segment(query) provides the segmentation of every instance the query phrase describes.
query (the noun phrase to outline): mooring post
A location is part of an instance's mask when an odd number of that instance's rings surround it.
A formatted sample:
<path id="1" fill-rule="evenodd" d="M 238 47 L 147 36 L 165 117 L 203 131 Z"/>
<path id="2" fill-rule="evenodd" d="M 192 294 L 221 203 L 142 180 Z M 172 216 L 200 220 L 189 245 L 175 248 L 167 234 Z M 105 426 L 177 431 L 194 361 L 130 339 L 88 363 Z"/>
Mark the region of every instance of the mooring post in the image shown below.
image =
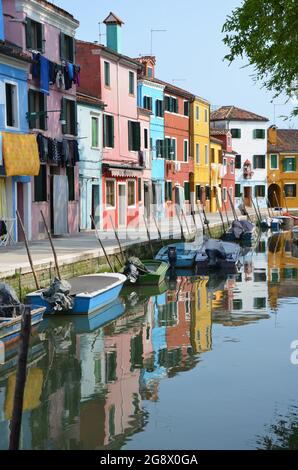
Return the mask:
<path id="1" fill-rule="evenodd" d="M 30 306 L 24 306 L 24 310 L 22 314 L 21 329 L 20 340 L 19 353 L 16 377 L 15 393 L 14 394 L 13 411 L 11 423 L 11 428 L 9 446 L 9 450 L 18 450 L 19 446 L 22 418 L 24 393 L 26 381 L 27 361 L 31 328 L 31 310 Z"/>

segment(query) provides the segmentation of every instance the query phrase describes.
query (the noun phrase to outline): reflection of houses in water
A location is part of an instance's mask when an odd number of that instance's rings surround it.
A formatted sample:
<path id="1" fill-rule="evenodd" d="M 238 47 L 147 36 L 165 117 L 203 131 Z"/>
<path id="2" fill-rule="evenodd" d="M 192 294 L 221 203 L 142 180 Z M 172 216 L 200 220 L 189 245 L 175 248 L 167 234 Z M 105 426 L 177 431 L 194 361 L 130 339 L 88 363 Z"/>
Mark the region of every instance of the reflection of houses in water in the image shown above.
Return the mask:
<path id="1" fill-rule="evenodd" d="M 212 346 L 212 329 L 211 306 L 211 294 L 208 288 L 209 277 L 205 276 L 195 281 L 194 286 L 195 286 L 194 291 L 193 307 L 192 311 L 190 335 L 192 348 L 195 353 L 209 351 Z"/>
<path id="2" fill-rule="evenodd" d="M 268 283 L 270 307 L 276 310 L 277 306 L 277 302 L 279 298 L 298 297 L 297 289 L 298 271 L 298 249 L 296 245 L 292 243 L 290 232 L 284 232 L 279 234 L 275 234 L 269 239 L 268 246 L 268 270 L 269 272 Z"/>

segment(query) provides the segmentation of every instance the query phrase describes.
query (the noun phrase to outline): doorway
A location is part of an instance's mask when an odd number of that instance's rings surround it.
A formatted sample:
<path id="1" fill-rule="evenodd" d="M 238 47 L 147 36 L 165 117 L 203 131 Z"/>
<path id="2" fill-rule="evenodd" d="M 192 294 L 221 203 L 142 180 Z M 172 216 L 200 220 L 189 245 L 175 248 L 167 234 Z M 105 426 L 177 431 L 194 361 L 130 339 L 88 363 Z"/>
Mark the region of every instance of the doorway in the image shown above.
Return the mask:
<path id="1" fill-rule="evenodd" d="M 118 183 L 118 227 L 126 227 L 126 183 Z"/>
<path id="2" fill-rule="evenodd" d="M 144 214 L 147 219 L 150 219 L 150 208 L 151 204 L 150 197 L 150 189 L 149 184 L 148 182 L 144 182 L 144 204 L 145 214 Z"/>
<path id="3" fill-rule="evenodd" d="M 281 207 L 281 189 L 278 184 L 274 183 L 270 185 L 268 189 L 268 196 L 269 202 L 271 207 Z"/>
<path id="4" fill-rule="evenodd" d="M 244 200 L 245 206 L 251 207 L 252 192 L 252 188 L 250 187 L 244 187 Z"/>
<path id="5" fill-rule="evenodd" d="M 97 227 L 99 226 L 100 220 L 100 212 L 99 189 L 99 185 L 92 185 L 92 205 L 91 210 L 92 216 L 94 220 Z M 92 224 L 90 228 L 95 229 L 93 222 L 92 220 Z"/>
<path id="6" fill-rule="evenodd" d="M 20 215 L 20 217 L 24 226 L 25 226 L 25 222 L 24 218 L 25 214 L 25 210 L 24 203 L 25 199 L 24 188 L 24 184 L 19 182 L 17 184 L 17 209 Z M 19 222 L 17 226 L 18 228 L 17 232 L 18 242 L 20 242 L 24 241 L 24 238 L 23 233 L 20 227 L 20 226 Z"/>

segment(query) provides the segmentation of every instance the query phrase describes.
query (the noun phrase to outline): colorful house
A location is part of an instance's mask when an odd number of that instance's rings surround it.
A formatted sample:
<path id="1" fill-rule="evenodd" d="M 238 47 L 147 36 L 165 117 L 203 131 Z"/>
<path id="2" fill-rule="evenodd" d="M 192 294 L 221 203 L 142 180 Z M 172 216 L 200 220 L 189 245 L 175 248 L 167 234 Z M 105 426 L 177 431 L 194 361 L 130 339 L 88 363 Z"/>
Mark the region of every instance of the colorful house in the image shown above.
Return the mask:
<path id="1" fill-rule="evenodd" d="M 275 126 L 271 126 L 268 130 L 268 196 L 271 206 L 287 206 L 290 208 L 298 208 L 298 196 L 297 192 L 298 178 L 297 170 L 298 152 L 298 129 L 279 129 Z"/>
<path id="2" fill-rule="evenodd" d="M 234 205 L 235 187 L 235 158 L 236 152 L 233 151 L 232 146 L 232 139 L 231 132 L 227 129 L 214 129 L 214 127 L 211 131 L 211 136 L 222 142 L 222 148 L 221 171 L 220 169 L 221 177 L 221 197 L 222 201 L 221 208 L 229 211 L 232 210 L 230 200 Z M 230 198 L 228 195 L 229 192 Z"/>
<path id="3" fill-rule="evenodd" d="M 150 142 L 151 170 L 151 182 L 145 179 L 143 184 L 144 206 L 147 217 L 151 216 L 151 207 L 157 219 L 162 216 L 164 208 L 165 196 L 165 171 L 164 148 L 164 85 L 162 85 L 155 80 L 155 57 L 149 56 L 144 56 L 138 59 L 143 66 L 138 81 L 138 105 L 143 108 L 147 109 L 150 113 Z"/>
<path id="4" fill-rule="evenodd" d="M 203 204 L 208 212 L 210 209 L 210 168 L 209 153 L 210 105 L 208 101 L 196 96 L 194 100 L 191 102 L 190 113 L 191 154 L 194 161 L 194 188 L 195 204 L 199 203 Z"/>
<path id="5" fill-rule="evenodd" d="M 79 174 L 80 196 L 80 229 L 85 230 L 94 229 L 90 214 L 98 227 L 102 221 L 100 208 L 101 202 L 101 165 L 103 152 L 102 131 L 103 102 L 99 99 L 85 94 L 77 93 L 78 122 L 79 148 L 80 153 Z"/>
<path id="6" fill-rule="evenodd" d="M 237 191 L 235 201 L 237 206 L 241 203 L 243 197 L 246 206 L 252 206 L 252 199 L 258 198 L 259 207 L 266 207 L 267 183 L 267 166 L 266 161 L 267 147 L 266 136 L 268 119 L 267 118 L 234 106 L 222 106 L 211 114 L 211 128 L 225 128 L 230 130 L 233 140 L 233 142 L 239 153 L 235 156 L 235 168 L 236 166 L 235 180 Z"/>
<path id="7" fill-rule="evenodd" d="M 82 66 L 81 80 L 79 92 L 88 93 L 104 101 L 105 109 L 103 116 L 103 149 L 102 172 L 102 197 L 103 229 L 111 228 L 112 222 L 118 228 L 135 227 L 139 225 L 140 203 L 141 195 L 139 191 L 142 181 L 144 166 L 144 157 L 142 145 L 146 140 L 145 135 L 141 139 L 141 124 L 139 120 L 137 102 L 137 75 L 141 66 L 139 62 L 121 54 L 121 33 L 123 22 L 111 12 L 104 21 L 107 28 L 107 47 L 92 43 L 77 41 L 77 56 Z M 149 122 L 148 127 L 144 126 L 142 130 L 149 137 Z"/>
<path id="8" fill-rule="evenodd" d="M 222 141 L 212 136 L 210 138 L 210 212 L 217 212 L 219 207 L 221 207 L 221 188 L 222 166 L 222 157 L 223 145 Z"/>
<path id="9" fill-rule="evenodd" d="M 32 209 L 31 207 L 32 239 L 44 238 L 46 234 L 40 211 L 42 210 L 48 225 L 55 235 L 79 232 L 79 196 L 78 173 L 78 153 L 76 137 L 77 131 L 75 74 L 78 70 L 75 66 L 75 58 L 74 35 L 80 23 L 69 13 L 45 0 L 25 0 L 21 2 L 14 0 L 3 0 L 3 9 L 5 20 L 5 33 L 7 41 L 19 46 L 33 61 L 29 83 L 27 120 L 32 134 L 38 138 L 39 150 L 41 163 L 39 175 L 34 177 L 31 183 Z M 25 191 L 20 188 L 20 198 L 25 197 Z"/>

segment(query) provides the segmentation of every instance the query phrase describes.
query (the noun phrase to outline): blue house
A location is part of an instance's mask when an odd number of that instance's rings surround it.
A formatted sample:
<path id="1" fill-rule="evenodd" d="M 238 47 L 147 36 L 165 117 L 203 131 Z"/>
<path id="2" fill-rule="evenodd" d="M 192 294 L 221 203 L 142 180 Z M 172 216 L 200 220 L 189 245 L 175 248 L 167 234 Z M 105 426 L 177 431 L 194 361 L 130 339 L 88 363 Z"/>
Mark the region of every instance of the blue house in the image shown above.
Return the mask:
<path id="1" fill-rule="evenodd" d="M 28 110 L 28 99 L 27 82 L 29 65 L 30 59 L 25 56 L 21 49 L 6 42 L 4 35 L 4 25 L 2 11 L 2 1 L 0 1 L 0 120 L 0 246 L 13 241 L 17 241 L 22 238 L 18 232 L 16 220 L 16 210 L 18 210 L 23 220 L 29 240 L 31 237 L 31 208 L 32 204 L 31 191 L 31 176 L 7 176 L 4 163 L 4 151 L 9 147 L 9 152 L 11 159 L 16 158 L 11 149 L 13 144 L 11 134 L 24 134 L 28 135 L 28 123 L 26 117 L 26 113 Z M 24 140 L 23 145 L 30 145 L 29 141 L 30 135 L 28 141 Z M 16 148 L 17 155 L 21 151 L 20 148 Z"/>
<path id="2" fill-rule="evenodd" d="M 152 155 L 152 188 L 144 188 L 144 205 L 150 215 L 150 206 L 153 204 L 155 215 L 161 217 L 164 211 L 165 195 L 165 170 L 164 147 L 164 86 L 154 81 L 155 57 L 148 56 L 144 56 L 138 59 L 143 65 L 143 72 L 138 81 L 138 106 L 151 111 L 150 124 L 150 135 Z"/>

